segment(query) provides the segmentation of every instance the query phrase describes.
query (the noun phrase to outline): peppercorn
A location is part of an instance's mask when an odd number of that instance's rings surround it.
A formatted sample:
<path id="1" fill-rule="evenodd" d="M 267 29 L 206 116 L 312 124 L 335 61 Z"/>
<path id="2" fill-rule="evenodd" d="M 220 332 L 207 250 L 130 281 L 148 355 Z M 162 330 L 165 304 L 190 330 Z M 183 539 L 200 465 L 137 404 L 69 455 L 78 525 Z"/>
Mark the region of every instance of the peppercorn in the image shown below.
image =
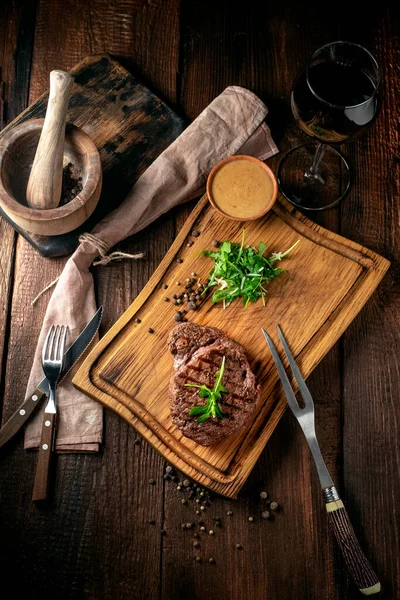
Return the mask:
<path id="1" fill-rule="evenodd" d="M 218 240 L 214 239 L 211 243 L 213 247 L 218 248 L 219 248 L 221 244 L 220 243 Z"/>
<path id="2" fill-rule="evenodd" d="M 273 501 L 270 505 L 270 509 L 273 511 L 277 511 L 279 508 L 279 504 L 277 502 Z"/>
<path id="3" fill-rule="evenodd" d="M 149 483 L 150 485 L 154 485 L 156 482 L 155 480 L 151 478 L 150 480 L 149 478 Z"/>
<path id="4" fill-rule="evenodd" d="M 189 487 L 190 485 L 190 481 L 186 479 L 183 482 L 183 486 L 185 487 Z"/>
<path id="5" fill-rule="evenodd" d="M 251 522 L 255 521 L 254 520 L 254 518 L 250 516 L 249 518 L 248 516 L 248 521 Z"/>
<path id="6" fill-rule="evenodd" d="M 242 545 L 238 543 L 237 545 L 236 543 L 236 549 L 241 550 L 242 549 Z"/>
<path id="7" fill-rule="evenodd" d="M 232 516 L 233 514 L 234 513 L 230 510 L 228 510 L 226 514 L 228 515 L 226 516 Z"/>
<path id="8" fill-rule="evenodd" d="M 164 300 L 164 302 L 169 302 L 169 297 L 165 297 Z"/>
<path id="9" fill-rule="evenodd" d="M 200 543 L 198 541 L 194 541 L 196 542 L 193 542 L 193 547 L 197 548 L 200 547 Z"/>
<path id="10" fill-rule="evenodd" d="M 215 559 L 213 558 L 209 558 L 209 562 L 210 564 L 214 564 L 215 563 Z"/>
<path id="11" fill-rule="evenodd" d="M 209 535 L 214 535 L 214 531 L 212 530 L 210 530 L 209 533 Z"/>
<path id="12" fill-rule="evenodd" d="M 148 523 L 152 525 L 156 524 L 155 523 L 155 520 L 153 519 L 149 519 Z"/>
<path id="13" fill-rule="evenodd" d="M 168 465 L 166 468 L 166 473 L 170 473 L 169 474 L 173 472 L 173 467 L 172 467 Z"/>
<path id="14" fill-rule="evenodd" d="M 188 503 L 187 499 L 183 498 L 182 497 L 181 502 L 182 504 L 186 505 Z"/>
<path id="15" fill-rule="evenodd" d="M 265 511 L 261 513 L 261 517 L 264 519 L 270 519 L 271 515 L 269 511 Z"/>
<path id="16" fill-rule="evenodd" d="M 263 499 L 267 499 L 268 497 L 268 495 L 266 491 L 262 491 L 260 494 L 260 498 Z"/>
<path id="17" fill-rule="evenodd" d="M 191 529 L 192 527 L 192 523 L 186 523 L 186 527 L 187 529 Z"/>
<path id="18" fill-rule="evenodd" d="M 200 236 L 200 232 L 197 230 L 193 230 L 191 233 L 192 236 L 194 237 L 198 237 Z"/>
<path id="19" fill-rule="evenodd" d="M 140 324 L 141 323 L 141 319 L 139 318 L 137 318 L 135 319 L 136 323 Z"/>
<path id="20" fill-rule="evenodd" d="M 200 538 L 199 534 L 195 533 L 193 535 L 194 540 L 195 539 L 199 539 Z"/>
<path id="21" fill-rule="evenodd" d="M 152 334 L 154 333 L 154 330 L 150 327 L 149 326 L 148 331 L 151 335 Z"/>
<path id="22" fill-rule="evenodd" d="M 204 532 L 205 530 L 206 532 L 206 529 L 203 525 L 202 527 L 201 525 L 200 530 Z"/>
<path id="23" fill-rule="evenodd" d="M 180 264 L 183 263 L 183 259 L 179 258 L 175 260 L 177 261 L 176 262 Z"/>
<path id="24" fill-rule="evenodd" d="M 195 560 L 197 561 L 195 562 L 200 562 L 198 563 L 202 562 L 202 558 L 200 556 L 196 556 Z"/>
<path id="25" fill-rule="evenodd" d="M 163 284 L 163 289 L 167 289 L 168 287 L 168 285 L 167 284 Z"/>
<path id="26" fill-rule="evenodd" d="M 188 309 L 191 310 L 196 310 L 197 306 L 195 303 L 195 302 L 192 301 L 188 303 Z"/>
<path id="27" fill-rule="evenodd" d="M 166 530 L 164 529 L 162 529 L 160 533 L 161 533 L 162 536 L 165 536 L 166 534 Z"/>
<path id="28" fill-rule="evenodd" d="M 174 316 L 174 320 L 178 322 L 181 322 L 183 318 L 181 313 L 178 310 Z"/>

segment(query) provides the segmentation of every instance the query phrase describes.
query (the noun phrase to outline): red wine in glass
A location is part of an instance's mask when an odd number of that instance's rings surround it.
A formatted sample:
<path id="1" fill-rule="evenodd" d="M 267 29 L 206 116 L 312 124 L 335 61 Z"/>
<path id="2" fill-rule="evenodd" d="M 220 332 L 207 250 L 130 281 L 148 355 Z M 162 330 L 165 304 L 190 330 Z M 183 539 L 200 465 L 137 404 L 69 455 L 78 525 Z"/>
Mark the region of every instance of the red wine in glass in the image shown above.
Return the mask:
<path id="1" fill-rule="evenodd" d="M 338 204 L 350 187 L 350 172 L 348 164 L 340 152 L 327 144 L 342 144 L 362 134 L 374 122 L 379 110 L 378 90 L 380 81 L 379 68 L 373 56 L 361 46 L 347 42 L 334 42 L 318 49 L 297 76 L 291 94 L 291 107 L 298 124 L 307 135 L 316 140 L 318 144 L 304 144 L 291 150 L 281 159 L 278 169 L 278 179 L 281 191 L 292 203 L 301 208 L 312 210 L 319 210 Z"/>

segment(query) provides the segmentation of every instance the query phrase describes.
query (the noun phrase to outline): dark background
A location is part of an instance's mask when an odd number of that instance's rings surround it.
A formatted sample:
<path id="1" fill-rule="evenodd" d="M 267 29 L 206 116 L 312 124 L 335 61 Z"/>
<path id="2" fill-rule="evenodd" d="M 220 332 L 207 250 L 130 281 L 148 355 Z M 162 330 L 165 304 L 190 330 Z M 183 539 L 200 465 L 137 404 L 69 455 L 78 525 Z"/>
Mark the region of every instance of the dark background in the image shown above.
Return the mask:
<path id="1" fill-rule="evenodd" d="M 385 2 L 370 3 L 242 2 L 158 0 L 23 1 L 3 0 L 0 10 L 0 58 L 4 125 L 47 89 L 50 69 L 69 69 L 88 54 L 110 52 L 189 122 L 230 83 L 249 87 L 262 97 L 270 109 L 268 120 L 281 151 L 304 139 L 291 117 L 288 99 L 295 72 L 317 46 L 340 38 L 364 44 L 377 56 L 383 74 L 381 115 L 367 135 L 342 149 L 354 168 L 354 185 L 341 207 L 317 216 L 317 222 L 384 255 L 393 263 L 381 285 L 348 330 L 308 380 L 316 405 L 317 433 L 327 463 L 344 498 L 355 530 L 383 585 L 382 599 L 399 599 L 399 295 L 399 141 L 400 55 L 398 11 Z M 106 412 L 104 448 L 100 454 L 59 456 L 54 504 L 49 509 L 39 509 L 30 502 L 36 455 L 24 452 L 22 433 L 0 453 L 0 548 L 3 588 L 10 583 L 13 595 L 45 599 L 196 599 L 341 600 L 361 597 L 349 579 L 328 527 L 316 475 L 306 443 L 291 414 L 285 414 L 236 502 L 216 498 L 206 517 L 223 516 L 223 526 L 213 537 L 204 535 L 199 552 L 193 548 L 193 534 L 180 528 L 194 514 L 180 504 L 180 494 L 171 483 L 164 483 L 165 461 L 143 441 L 136 445 L 137 433 L 113 413 Z M 31 299 L 61 271 L 65 259 L 45 260 L 0 219 L 0 393 L 3 423 L 22 401 L 47 298 L 31 308 Z M 99 301 L 105 306 L 104 333 L 132 302 L 162 258 L 192 207 L 188 206 L 172 212 L 122 246 L 127 252 L 144 249 L 147 260 L 114 264 L 94 270 Z M 283 507 L 273 522 L 262 521 L 259 494 L 264 489 Z M 198 552 L 206 559 L 200 566 L 193 560 Z M 207 564 L 212 555 L 217 564 Z"/>

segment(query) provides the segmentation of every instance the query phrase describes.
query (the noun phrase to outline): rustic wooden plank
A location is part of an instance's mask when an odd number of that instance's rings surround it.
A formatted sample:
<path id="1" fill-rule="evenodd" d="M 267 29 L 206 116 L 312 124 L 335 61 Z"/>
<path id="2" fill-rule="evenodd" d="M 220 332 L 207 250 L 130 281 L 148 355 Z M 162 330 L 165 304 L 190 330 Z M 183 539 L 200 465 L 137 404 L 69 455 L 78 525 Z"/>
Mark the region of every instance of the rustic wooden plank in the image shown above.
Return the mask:
<path id="1" fill-rule="evenodd" d="M 106 445 L 100 455 L 67 455 L 58 457 L 55 504 L 46 512 L 34 510 L 30 502 L 36 456 L 22 450 L 22 437 L 11 443 L 1 456 L 1 487 L 8 490 L 6 498 L 2 498 L 2 522 L 8 524 L 3 529 L 2 541 L 3 567 L 14 579 L 17 591 L 37 597 L 61 596 L 75 598 L 147 597 L 151 600 L 159 597 L 163 468 L 163 461 L 146 443 L 135 445 L 136 435 L 123 421 L 107 412 L 105 426 Z M 30 102 L 34 100 L 48 88 L 48 72 L 54 68 L 69 69 L 86 55 L 107 52 L 125 57 L 127 67 L 135 63 L 138 74 L 144 73 L 164 99 L 175 102 L 175 92 L 179 36 L 178 2 L 163 3 L 167 9 L 161 16 L 161 4 L 135 0 L 111 4 L 100 0 L 89 3 L 71 1 L 67 5 L 43 0 L 39 4 L 35 34 L 35 57 L 32 76 Z M 46 304 L 46 296 L 32 309 L 29 302 L 46 282 L 57 276 L 65 260 L 44 260 L 23 239 L 18 245 L 5 399 L 7 415 L 11 413 L 24 392 L 34 350 Z M 174 228 L 171 216 L 122 245 L 127 252 L 139 247 L 147 251 L 147 259 L 137 263 L 122 263 L 96 269 L 95 275 L 99 302 L 105 305 L 103 331 L 110 326 L 129 304 L 150 276 L 173 239 Z M 150 478 L 157 480 L 154 487 L 147 484 Z M 152 517 L 157 521 L 154 526 L 147 524 Z"/>
<path id="2" fill-rule="evenodd" d="M 354 170 L 354 184 L 351 196 L 342 206 L 342 233 L 350 235 L 358 242 L 367 244 L 391 260 L 392 264 L 380 287 L 344 337 L 343 413 L 344 485 L 345 499 L 356 530 L 382 582 L 382 597 L 390 599 L 398 596 L 400 585 L 400 563 L 398 531 L 400 507 L 397 491 L 400 484 L 399 457 L 399 438 L 400 406 L 396 400 L 400 383 L 399 364 L 399 279 L 398 274 L 400 222 L 399 215 L 399 159 L 398 98 L 400 91 L 399 61 L 400 57 L 400 27 L 399 12 L 384 5 L 374 18 L 365 16 L 358 27 L 358 41 L 374 51 L 382 71 L 382 110 L 376 122 L 367 135 L 347 148 Z M 343 597 L 352 598 L 353 585 L 346 580 Z M 355 15 L 351 13 L 347 29 L 354 21 Z"/>
<path id="3" fill-rule="evenodd" d="M 34 21 L 34 16 L 36 1 L 29 0 L 16 4 L 9 1 L 3 3 L 0 19 L 0 61 L 1 103 L 0 130 L 21 111 L 25 108 L 28 96 L 28 86 L 33 43 L 33 30 L 30 26 Z M 0 264 L 0 404 L 1 407 L 4 387 L 3 367 L 5 367 L 8 340 L 9 312 L 13 281 L 12 274 L 15 253 L 16 235 L 12 228 L 0 216 L 0 239 L 1 243 Z"/>

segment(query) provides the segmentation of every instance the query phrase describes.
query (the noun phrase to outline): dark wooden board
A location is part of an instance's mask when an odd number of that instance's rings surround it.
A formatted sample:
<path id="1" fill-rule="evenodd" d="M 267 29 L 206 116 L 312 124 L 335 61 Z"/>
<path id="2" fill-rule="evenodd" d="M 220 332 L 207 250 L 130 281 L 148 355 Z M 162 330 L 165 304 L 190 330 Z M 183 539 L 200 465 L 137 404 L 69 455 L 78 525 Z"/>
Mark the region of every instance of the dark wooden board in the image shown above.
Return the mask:
<path id="1" fill-rule="evenodd" d="M 49 257 L 64 256 L 69 254 L 77 247 L 79 235 L 92 229 L 95 224 L 109 212 L 118 206 L 138 178 L 157 157 L 183 130 L 183 121 L 161 100 L 109 55 L 99 55 L 86 58 L 71 70 L 75 77 L 75 81 L 69 103 L 67 121 L 76 124 L 89 134 L 99 150 L 103 172 L 103 183 L 101 195 L 95 210 L 86 222 L 73 231 L 59 236 L 42 236 L 29 233 L 15 223 L 0 209 L 0 214 L 44 256 Z M 0 134 L 0 140 L 7 131 L 16 125 L 29 119 L 44 117 L 49 93 L 45 93 L 12 122 Z"/>

